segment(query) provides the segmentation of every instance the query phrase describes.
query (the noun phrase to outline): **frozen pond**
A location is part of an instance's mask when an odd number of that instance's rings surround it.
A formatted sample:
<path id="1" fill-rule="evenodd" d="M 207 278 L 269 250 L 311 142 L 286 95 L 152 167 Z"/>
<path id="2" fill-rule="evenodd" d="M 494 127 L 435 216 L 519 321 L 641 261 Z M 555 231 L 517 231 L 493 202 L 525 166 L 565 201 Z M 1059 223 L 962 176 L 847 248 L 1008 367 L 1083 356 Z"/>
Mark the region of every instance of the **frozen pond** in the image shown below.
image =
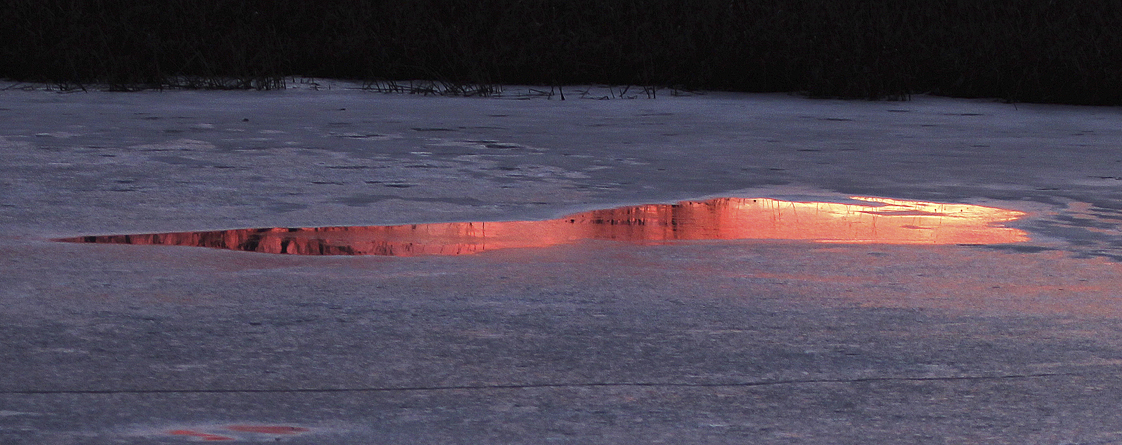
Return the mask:
<path id="1" fill-rule="evenodd" d="M 358 91 L 338 83 L 335 89 L 270 92 L 175 92 L 61 94 L 39 91 L 4 90 L 0 150 L 2 224 L 8 236 L 61 237 L 83 234 L 142 233 L 224 230 L 241 227 L 311 227 L 389 225 L 457 221 L 545 220 L 589 210 L 721 196 L 770 198 L 798 202 L 840 202 L 851 196 L 878 196 L 905 200 L 992 205 L 1031 213 L 1019 226 L 1037 241 L 1088 255 L 1121 258 L 1122 161 L 1118 109 L 1010 104 L 922 97 L 910 102 L 815 101 L 780 95 L 719 94 L 627 100 L 466 99 L 387 95 Z"/>
<path id="2" fill-rule="evenodd" d="M 840 443 L 1111 443 L 1119 439 L 1122 360 L 1122 109 L 1031 105 L 924 97 L 908 102 L 857 102 L 721 93 L 628 100 L 550 100 L 526 95 L 479 99 L 382 95 L 326 82 L 320 87 L 271 92 L 59 93 L 17 89 L 0 90 L 0 444 L 241 441 L 302 443 Z"/>

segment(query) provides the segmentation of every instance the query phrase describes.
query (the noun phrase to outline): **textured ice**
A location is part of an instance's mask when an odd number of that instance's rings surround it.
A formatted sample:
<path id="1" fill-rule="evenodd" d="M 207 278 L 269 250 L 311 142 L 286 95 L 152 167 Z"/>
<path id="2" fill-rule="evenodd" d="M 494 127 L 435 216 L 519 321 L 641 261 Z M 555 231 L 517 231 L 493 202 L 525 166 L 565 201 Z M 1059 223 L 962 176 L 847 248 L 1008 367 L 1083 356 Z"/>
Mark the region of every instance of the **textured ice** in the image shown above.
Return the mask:
<path id="1" fill-rule="evenodd" d="M 340 81 L 320 90 L 298 89 L 272 92 L 192 91 L 63 94 L 39 90 L 0 91 L 0 187 L 0 229 L 11 235 L 49 236 L 224 229 L 241 227 L 375 225 L 478 220 L 545 219 L 596 208 L 722 196 L 838 201 L 852 195 L 997 205 L 1029 211 L 1035 216 L 1021 224 L 1040 240 L 1077 239 L 1085 251 L 1112 255 L 1121 239 L 1115 232 L 1089 236 L 1088 214 L 1109 225 L 1122 205 L 1122 115 L 1119 108 L 1015 104 L 920 96 L 909 102 L 813 100 L 794 96 L 718 93 L 593 101 L 574 94 L 565 101 L 516 94 L 513 86 L 500 98 L 451 98 L 372 93 Z M 1064 212 L 1075 202 L 1096 210 L 1076 218 Z"/>

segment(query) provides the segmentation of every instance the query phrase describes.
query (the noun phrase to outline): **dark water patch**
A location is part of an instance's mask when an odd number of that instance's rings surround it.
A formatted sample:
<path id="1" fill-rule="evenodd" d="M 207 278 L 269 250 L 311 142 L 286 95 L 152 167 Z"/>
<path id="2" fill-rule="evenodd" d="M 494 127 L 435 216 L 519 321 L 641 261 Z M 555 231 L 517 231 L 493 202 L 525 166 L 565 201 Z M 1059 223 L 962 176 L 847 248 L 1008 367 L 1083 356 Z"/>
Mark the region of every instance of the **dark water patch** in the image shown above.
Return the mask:
<path id="1" fill-rule="evenodd" d="M 354 207 L 359 207 L 391 199 L 400 199 L 400 197 L 393 195 L 352 195 L 352 196 L 336 198 L 332 201 L 336 203 Z"/>
<path id="2" fill-rule="evenodd" d="M 388 137 L 382 134 L 374 133 L 368 133 L 366 134 L 350 134 L 336 135 L 336 137 L 351 139 L 380 139 Z"/>
<path id="3" fill-rule="evenodd" d="M 977 245 L 992 250 L 1016 253 L 1037 253 L 1049 251 L 1056 251 L 1057 249 L 1048 247 L 1027 245 L 1011 244 L 998 244 L 994 245 Z"/>
<path id="4" fill-rule="evenodd" d="M 459 205 L 482 205 L 484 202 L 474 198 L 406 198 L 395 195 L 369 194 L 356 194 L 351 196 L 336 198 L 332 202 L 350 206 L 359 207 L 387 200 L 394 199 L 405 200 L 413 202 L 420 202 L 443 203 Z"/>
<path id="5" fill-rule="evenodd" d="M 302 204 L 283 202 L 273 202 L 266 205 L 265 208 L 270 211 L 278 213 L 286 213 L 294 211 L 306 209 L 309 206 Z"/>
<path id="6" fill-rule="evenodd" d="M 516 144 L 494 143 L 490 143 L 485 145 L 486 148 L 495 149 L 515 149 L 524 148 L 523 146 Z"/>

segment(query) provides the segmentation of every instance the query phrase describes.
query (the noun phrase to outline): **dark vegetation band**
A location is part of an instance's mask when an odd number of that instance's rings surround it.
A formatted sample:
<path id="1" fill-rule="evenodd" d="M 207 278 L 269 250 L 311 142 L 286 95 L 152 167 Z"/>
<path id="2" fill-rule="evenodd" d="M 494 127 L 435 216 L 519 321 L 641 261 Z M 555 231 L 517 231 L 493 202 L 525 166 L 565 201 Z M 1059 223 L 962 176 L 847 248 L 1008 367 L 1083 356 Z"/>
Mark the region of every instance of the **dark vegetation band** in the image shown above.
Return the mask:
<path id="1" fill-rule="evenodd" d="M 108 84 L 112 90 L 177 86 L 209 88 L 283 88 L 285 76 L 307 76 L 363 80 L 424 79 L 463 84 L 617 84 L 760 92 L 793 91 L 818 96 L 881 99 L 928 93 L 962 97 L 996 97 L 1014 101 L 1089 104 L 1122 104 L 1122 0 L 395 0 L 391 1 L 199 0 L 7 0 L 0 13 L 0 77 L 65 85 Z"/>

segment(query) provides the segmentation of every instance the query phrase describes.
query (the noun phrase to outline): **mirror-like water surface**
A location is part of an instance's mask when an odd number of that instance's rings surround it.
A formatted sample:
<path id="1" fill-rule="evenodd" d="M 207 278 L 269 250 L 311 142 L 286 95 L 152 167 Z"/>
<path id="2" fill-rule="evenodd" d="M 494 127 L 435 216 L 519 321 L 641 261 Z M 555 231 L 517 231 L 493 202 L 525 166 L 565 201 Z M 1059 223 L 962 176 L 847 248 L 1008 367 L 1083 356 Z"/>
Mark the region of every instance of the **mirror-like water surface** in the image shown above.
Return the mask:
<path id="1" fill-rule="evenodd" d="M 96 236 L 58 239 L 67 242 L 193 246 L 279 254 L 318 255 L 385 255 L 389 256 L 458 255 L 508 248 L 544 247 L 584 240 L 610 240 L 638 243 L 657 243 L 678 240 L 802 240 L 812 242 L 905 244 L 1000 244 L 1028 241 L 1026 232 L 1000 225 L 1023 216 L 1024 212 L 966 204 L 947 204 L 868 197 L 853 197 L 859 204 L 823 202 L 794 202 L 762 198 L 718 198 L 705 201 L 685 201 L 674 204 L 652 204 L 591 211 L 545 221 L 465 222 L 378 226 L 299 228 L 267 228 L 218 231 Z"/>

